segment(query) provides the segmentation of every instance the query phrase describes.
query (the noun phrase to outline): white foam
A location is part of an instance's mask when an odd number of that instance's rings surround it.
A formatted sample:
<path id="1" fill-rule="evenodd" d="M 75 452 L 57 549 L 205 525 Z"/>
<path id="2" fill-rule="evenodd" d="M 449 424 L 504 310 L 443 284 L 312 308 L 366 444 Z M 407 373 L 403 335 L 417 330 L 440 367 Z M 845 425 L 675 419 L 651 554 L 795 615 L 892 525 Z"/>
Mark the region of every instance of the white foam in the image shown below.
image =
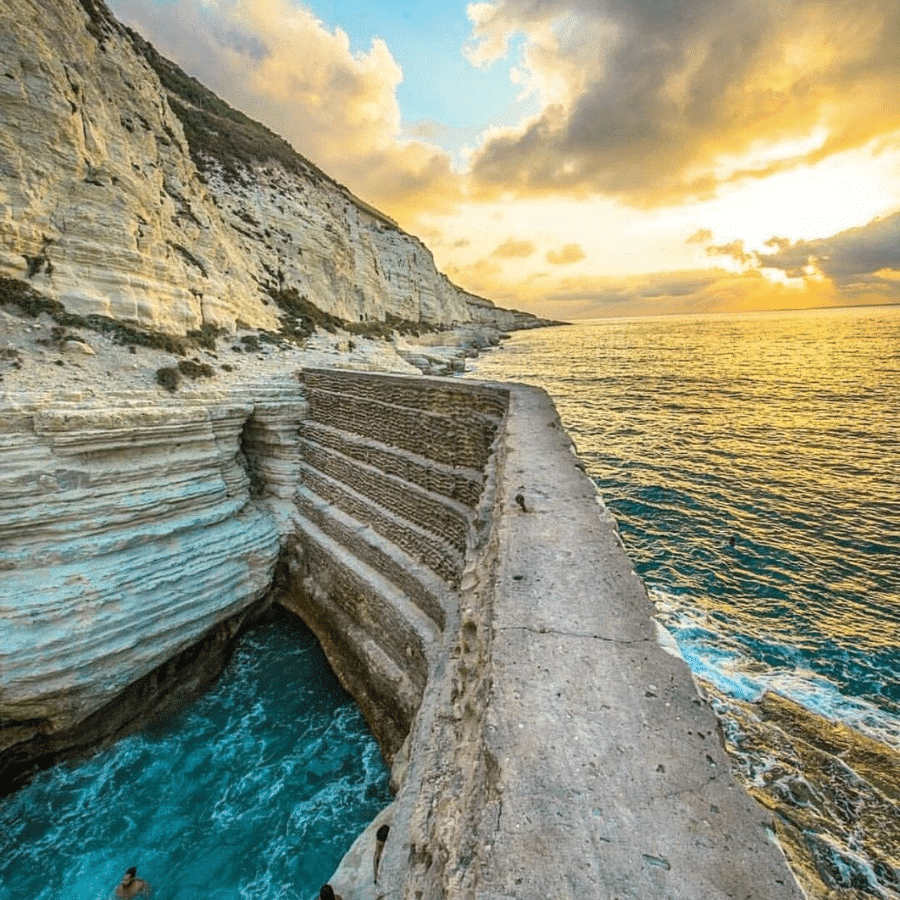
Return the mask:
<path id="1" fill-rule="evenodd" d="M 900 750 L 900 717 L 865 699 L 844 694 L 839 687 L 823 675 L 803 666 L 768 668 L 748 653 L 746 648 L 727 633 L 717 621 L 687 598 L 658 588 L 649 588 L 649 594 L 657 609 L 657 642 L 671 653 L 663 642 L 673 640 L 681 657 L 686 661 L 694 674 L 727 695 L 746 702 L 757 702 L 767 690 L 777 693 L 801 705 L 813 713 L 833 721 L 841 722 L 885 745 Z"/>

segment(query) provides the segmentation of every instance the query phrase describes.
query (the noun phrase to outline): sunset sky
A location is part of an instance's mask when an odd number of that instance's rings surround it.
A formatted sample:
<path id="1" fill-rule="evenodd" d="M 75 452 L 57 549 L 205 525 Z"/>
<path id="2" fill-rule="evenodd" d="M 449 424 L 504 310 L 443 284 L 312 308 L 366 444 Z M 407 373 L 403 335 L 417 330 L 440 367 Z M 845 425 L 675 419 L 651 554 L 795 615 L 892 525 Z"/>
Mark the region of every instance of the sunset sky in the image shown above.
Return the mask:
<path id="1" fill-rule="evenodd" d="M 567 320 L 611 316 L 900 302 L 900 2 L 889 0 L 501 0 L 486 2 L 375 0 L 107 0 L 112 11 L 222 98 L 286 138 L 302 154 L 427 243 L 441 268 L 460 286 L 504 305 Z"/>

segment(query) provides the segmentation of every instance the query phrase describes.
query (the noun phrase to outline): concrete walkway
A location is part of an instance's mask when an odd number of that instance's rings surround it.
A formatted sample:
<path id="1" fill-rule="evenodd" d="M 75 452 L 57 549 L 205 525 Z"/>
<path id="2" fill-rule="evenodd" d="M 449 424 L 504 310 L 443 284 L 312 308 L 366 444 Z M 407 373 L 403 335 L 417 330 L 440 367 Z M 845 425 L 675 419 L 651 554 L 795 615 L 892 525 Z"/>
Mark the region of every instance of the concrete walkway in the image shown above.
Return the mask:
<path id="1" fill-rule="evenodd" d="M 657 644 L 650 603 L 589 480 L 567 448 L 571 441 L 558 425 L 555 410 L 541 391 L 515 390 L 512 395 L 499 503 L 500 542 L 493 611 L 492 681 L 485 749 L 497 759 L 502 807 L 492 848 L 482 865 L 480 896 L 698 900 L 801 897 L 779 848 L 772 842 L 768 812 L 747 796 L 731 775 L 712 711 L 699 698 L 687 665 Z"/>
<path id="2" fill-rule="evenodd" d="M 347 900 L 490 900 L 799 900 L 803 897 L 772 834 L 768 812 L 749 797 L 731 775 L 714 714 L 698 693 L 686 663 L 661 647 L 646 591 L 620 544 L 616 529 L 574 453 L 548 396 L 538 389 L 514 387 L 497 463 L 493 526 L 462 579 L 459 612 L 450 616 L 409 741 L 409 761 L 394 767 L 400 786 L 396 801 L 359 838 L 335 874 L 334 883 Z M 377 886 L 372 882 L 371 861 L 375 829 L 383 822 L 392 825 Z"/>

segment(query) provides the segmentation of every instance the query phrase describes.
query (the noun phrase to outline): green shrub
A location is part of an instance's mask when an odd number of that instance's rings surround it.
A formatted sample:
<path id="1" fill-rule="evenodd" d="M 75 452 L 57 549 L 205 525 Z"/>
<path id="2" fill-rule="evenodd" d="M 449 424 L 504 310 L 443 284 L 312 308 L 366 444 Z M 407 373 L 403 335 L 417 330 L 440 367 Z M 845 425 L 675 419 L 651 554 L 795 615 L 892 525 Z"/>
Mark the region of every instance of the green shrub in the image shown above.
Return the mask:
<path id="1" fill-rule="evenodd" d="M 195 345 L 208 350 L 216 350 L 216 339 L 224 333 L 224 329 L 220 329 L 215 326 L 208 324 L 203 324 L 199 330 L 191 330 L 187 332 L 187 336 L 192 342 Z"/>
<path id="2" fill-rule="evenodd" d="M 156 380 L 158 384 L 173 394 L 177 390 L 180 380 L 180 375 L 178 369 L 170 367 L 164 367 L 157 370 L 156 375 Z"/>
<path id="3" fill-rule="evenodd" d="M 177 365 L 180 373 L 193 379 L 200 377 L 213 377 L 215 373 L 214 369 L 208 364 L 199 362 L 198 360 L 180 360 Z"/>

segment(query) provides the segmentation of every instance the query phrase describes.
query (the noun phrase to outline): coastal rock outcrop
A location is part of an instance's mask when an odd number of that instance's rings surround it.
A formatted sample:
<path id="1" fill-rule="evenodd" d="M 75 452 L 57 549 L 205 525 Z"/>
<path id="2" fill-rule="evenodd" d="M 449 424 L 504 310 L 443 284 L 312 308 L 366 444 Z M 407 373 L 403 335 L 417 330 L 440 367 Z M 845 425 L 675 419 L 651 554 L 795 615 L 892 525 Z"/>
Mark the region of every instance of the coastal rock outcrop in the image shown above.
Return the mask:
<path id="1" fill-rule="evenodd" d="M 143 39 L 116 21 L 101 0 L 11 0 L 4 4 L 0 34 L 0 234 L 0 275 L 27 280 L 32 287 L 79 315 L 98 315 L 178 335 L 207 326 L 234 331 L 238 324 L 277 332 L 287 318 L 312 308 L 355 325 L 393 320 L 437 328 L 468 322 L 505 329 L 536 322 L 533 316 L 497 309 L 490 301 L 467 294 L 436 270 L 431 252 L 418 240 L 300 156 L 285 141 L 230 107 L 159 54 Z"/>
<path id="2" fill-rule="evenodd" d="M 269 589 L 280 547 L 279 514 L 256 497 L 269 494 L 276 502 L 282 481 L 296 479 L 296 464 L 275 452 L 285 408 L 295 423 L 304 404 L 296 379 L 277 383 L 253 399 L 252 388 L 242 398 L 223 396 L 216 402 L 160 405 L 156 396 L 105 397 L 105 404 L 22 405 L 0 409 L 0 449 L 3 459 L 0 493 L 0 672 L 0 750 L 40 736 L 44 740 L 73 729 L 137 681 L 198 642 L 214 628 L 261 600 Z"/>

